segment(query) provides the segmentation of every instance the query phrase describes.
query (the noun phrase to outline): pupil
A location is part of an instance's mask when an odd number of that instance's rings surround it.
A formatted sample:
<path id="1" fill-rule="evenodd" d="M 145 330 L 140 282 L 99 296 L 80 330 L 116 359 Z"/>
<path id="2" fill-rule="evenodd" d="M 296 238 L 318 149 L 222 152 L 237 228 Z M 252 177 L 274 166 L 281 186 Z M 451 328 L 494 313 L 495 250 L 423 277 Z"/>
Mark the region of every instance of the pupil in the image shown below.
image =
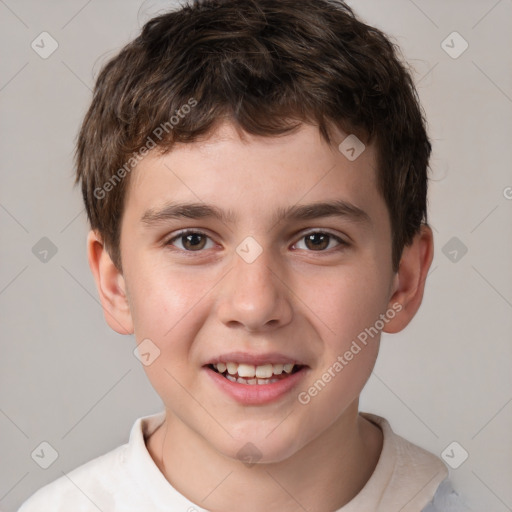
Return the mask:
<path id="1" fill-rule="evenodd" d="M 309 235 L 308 234 L 307 240 L 312 243 L 314 247 L 320 247 L 324 248 L 328 246 L 328 242 L 327 244 L 325 243 L 328 239 L 329 235 L 324 234 L 320 233 L 314 233 Z M 315 236 L 316 237 L 317 237 L 321 239 L 321 240 L 316 239 L 316 241 L 314 241 Z"/>
<path id="2" fill-rule="evenodd" d="M 186 239 L 186 243 L 183 245 L 194 248 L 198 248 L 198 238 L 200 238 L 203 236 L 200 234 L 190 234 L 183 237 Z M 199 240 L 199 244 L 200 248 L 202 248 L 202 246 L 200 246 L 201 242 Z M 203 244 L 204 246 L 204 242 L 203 240 Z"/>

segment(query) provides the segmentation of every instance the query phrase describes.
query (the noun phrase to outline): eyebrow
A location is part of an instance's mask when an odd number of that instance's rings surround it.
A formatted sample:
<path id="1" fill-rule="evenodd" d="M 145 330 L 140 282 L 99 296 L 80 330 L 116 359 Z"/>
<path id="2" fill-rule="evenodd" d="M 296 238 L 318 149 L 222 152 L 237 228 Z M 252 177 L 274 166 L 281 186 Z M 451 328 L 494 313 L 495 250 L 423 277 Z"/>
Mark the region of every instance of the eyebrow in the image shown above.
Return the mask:
<path id="1" fill-rule="evenodd" d="M 369 215 L 362 209 L 344 200 L 336 200 L 327 202 L 319 202 L 302 205 L 295 205 L 285 208 L 278 208 L 272 219 L 275 224 L 283 220 L 312 220 L 325 217 L 338 217 L 361 223 L 372 223 Z M 171 202 L 158 209 L 148 209 L 143 215 L 140 221 L 149 226 L 162 223 L 174 219 L 199 219 L 212 218 L 227 224 L 236 222 L 236 216 L 232 210 L 224 211 L 215 206 L 204 203 L 175 203 Z"/>

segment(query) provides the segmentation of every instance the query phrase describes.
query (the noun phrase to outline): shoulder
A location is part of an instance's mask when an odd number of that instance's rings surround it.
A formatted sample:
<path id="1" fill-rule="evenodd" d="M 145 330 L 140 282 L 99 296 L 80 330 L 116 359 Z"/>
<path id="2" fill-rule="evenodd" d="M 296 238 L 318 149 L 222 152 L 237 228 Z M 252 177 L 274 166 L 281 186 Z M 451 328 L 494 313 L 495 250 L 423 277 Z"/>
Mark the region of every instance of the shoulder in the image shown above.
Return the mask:
<path id="1" fill-rule="evenodd" d="M 100 510 L 111 512 L 119 511 L 132 512 L 143 510 L 166 510 L 156 505 L 155 500 L 162 503 L 174 503 L 177 494 L 159 471 L 147 450 L 145 440 L 165 419 L 165 410 L 155 414 L 139 418 L 133 424 L 128 442 L 88 462 L 41 488 L 24 502 L 18 512 L 96 512 Z"/>
<path id="2" fill-rule="evenodd" d="M 84 464 L 41 488 L 24 502 L 18 512 L 62 512 L 72 510 L 76 512 L 85 512 L 101 510 L 114 510 L 114 498 L 111 491 L 119 486 L 120 482 L 125 481 L 127 475 L 123 474 L 123 459 L 127 445 L 123 445 Z"/>
<path id="3" fill-rule="evenodd" d="M 445 465 L 439 457 L 395 433 L 386 419 L 377 415 L 368 413 L 360 413 L 367 419 L 378 425 L 382 430 L 384 438 L 384 444 L 381 456 L 389 460 L 393 465 L 392 479 L 401 479 L 404 481 L 411 482 L 417 480 L 423 480 L 428 477 L 433 478 L 433 483 L 429 487 L 435 490 L 448 474 L 448 471 Z"/>
<path id="4" fill-rule="evenodd" d="M 439 457 L 417 445 L 394 433 L 389 423 L 385 418 L 369 413 L 360 413 L 368 420 L 379 426 L 383 433 L 384 442 L 380 458 L 375 471 L 367 485 L 372 494 L 378 495 L 379 510 L 400 510 L 404 512 L 416 512 L 422 509 L 431 502 L 440 484 L 448 475 L 447 468 Z"/>

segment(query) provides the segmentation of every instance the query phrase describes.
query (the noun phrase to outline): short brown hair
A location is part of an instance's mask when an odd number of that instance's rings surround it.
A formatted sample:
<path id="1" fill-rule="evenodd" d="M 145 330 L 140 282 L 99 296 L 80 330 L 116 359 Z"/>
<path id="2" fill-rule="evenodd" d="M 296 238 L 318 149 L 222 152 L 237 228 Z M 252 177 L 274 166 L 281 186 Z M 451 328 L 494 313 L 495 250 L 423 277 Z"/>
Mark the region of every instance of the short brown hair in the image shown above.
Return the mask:
<path id="1" fill-rule="evenodd" d="M 339 0 L 197 0 L 192 4 L 148 20 L 139 35 L 103 67 L 95 85 L 94 96 L 81 128 L 76 149 L 77 182 L 81 181 L 83 197 L 91 227 L 99 231 L 114 263 L 121 270 L 120 230 L 129 173 L 138 160 L 134 156 L 153 146 L 167 152 L 175 142 L 191 142 L 208 133 L 222 120 L 232 120 L 237 128 L 251 134 L 274 136 L 287 133 L 303 123 L 315 124 L 327 143 L 333 143 L 332 125 L 369 143 L 375 139 L 378 157 L 378 185 L 388 207 L 393 236 L 392 249 L 393 269 L 397 270 L 404 246 L 410 244 L 426 218 L 427 170 L 431 147 L 426 131 L 424 117 L 412 79 L 396 45 L 381 31 L 360 21 L 346 4 Z"/>

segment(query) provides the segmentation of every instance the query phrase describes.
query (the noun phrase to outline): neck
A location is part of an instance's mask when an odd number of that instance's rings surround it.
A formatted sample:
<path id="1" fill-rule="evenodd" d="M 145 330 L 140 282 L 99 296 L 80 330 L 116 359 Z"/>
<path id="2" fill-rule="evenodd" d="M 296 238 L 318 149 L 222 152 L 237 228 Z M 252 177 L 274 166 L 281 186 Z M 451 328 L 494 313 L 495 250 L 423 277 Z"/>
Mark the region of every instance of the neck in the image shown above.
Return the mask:
<path id="1" fill-rule="evenodd" d="M 357 400 L 341 415 L 336 422 L 318 437 L 286 459 L 275 463 L 254 464 L 249 467 L 221 453 L 167 411 L 166 420 L 147 440 L 147 449 L 162 473 L 175 489 L 197 505 L 213 512 L 231 509 L 246 512 L 257 510 L 288 512 L 303 510 L 314 512 L 339 509 L 355 497 L 368 481 L 376 466 L 382 449 L 382 433 L 380 428 L 359 415 Z"/>

